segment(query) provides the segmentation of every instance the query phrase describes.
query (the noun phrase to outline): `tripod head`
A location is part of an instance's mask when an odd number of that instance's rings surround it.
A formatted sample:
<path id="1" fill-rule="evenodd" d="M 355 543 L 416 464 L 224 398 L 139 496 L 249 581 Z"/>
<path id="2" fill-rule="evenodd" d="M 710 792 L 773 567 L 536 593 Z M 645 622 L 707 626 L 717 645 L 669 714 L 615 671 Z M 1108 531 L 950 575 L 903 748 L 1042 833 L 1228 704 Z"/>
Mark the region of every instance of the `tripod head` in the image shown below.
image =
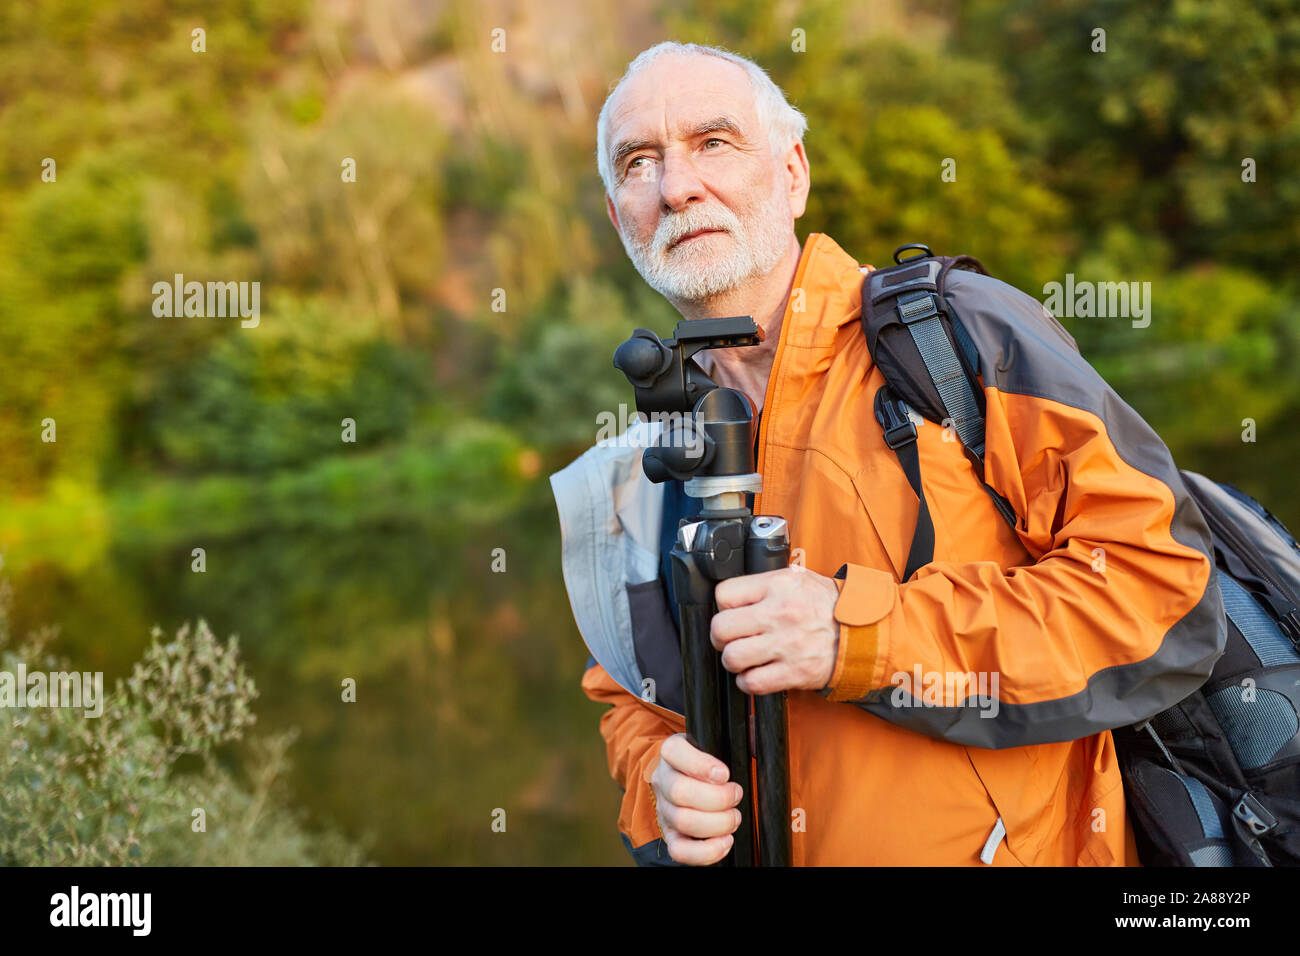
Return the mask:
<path id="1" fill-rule="evenodd" d="M 763 333 L 750 316 L 679 321 L 670 340 L 661 340 L 653 331 L 639 327 L 614 353 L 613 363 L 635 388 L 637 410 L 649 419 L 667 421 L 657 444 L 645 451 L 642 467 L 650 481 L 658 483 L 673 478 L 687 483 L 686 494 L 710 498 L 719 494 L 759 490 L 761 484 L 754 468 L 752 427 L 755 415 L 752 402 L 743 392 L 719 386 L 708 377 L 692 357 L 703 349 L 753 346 L 763 341 Z"/>

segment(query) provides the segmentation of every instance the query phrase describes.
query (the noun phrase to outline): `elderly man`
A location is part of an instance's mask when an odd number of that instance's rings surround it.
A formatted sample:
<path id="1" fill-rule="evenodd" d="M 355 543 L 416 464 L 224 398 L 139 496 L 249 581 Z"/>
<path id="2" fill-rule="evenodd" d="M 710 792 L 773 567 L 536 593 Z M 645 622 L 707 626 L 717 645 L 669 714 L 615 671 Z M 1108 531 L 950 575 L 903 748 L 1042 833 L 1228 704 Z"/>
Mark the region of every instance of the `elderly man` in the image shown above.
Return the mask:
<path id="1" fill-rule="evenodd" d="M 1021 347 L 1024 390 L 987 388 L 987 475 L 1023 518 L 1014 531 L 1002 520 L 956 444 L 936 426 L 918 428 L 918 450 L 936 536 L 934 560 L 903 580 L 918 501 L 874 420 L 871 401 L 883 382 L 859 325 L 864 268 L 827 236 L 812 233 L 801 247 L 794 232 L 810 187 L 804 119 L 758 66 L 718 49 L 665 42 L 638 55 L 603 107 L 598 124 L 598 157 L 610 219 L 641 276 L 688 319 L 751 315 L 766 333 L 761 346 L 700 353 L 713 380 L 747 393 L 760 413 L 755 458 L 765 483 L 754 510 L 786 517 L 804 565 L 719 582 L 711 638 L 746 694 L 788 691 L 793 860 L 796 864 L 1043 865 L 1137 865 L 1111 729 L 1138 718 L 1128 694 L 1171 705 L 1187 692 L 1187 653 L 1174 680 L 1167 648 L 1191 644 L 1202 677 L 1218 651 L 1202 634 L 1218 606 L 1206 531 L 1159 439 L 1116 399 L 1095 413 L 1066 403 L 1049 377 L 1033 378 L 1033 350 Z M 637 423 L 621 441 L 600 443 L 552 478 L 561 520 L 564 574 L 574 614 L 592 656 L 581 685 L 590 698 L 613 705 L 600 721 L 612 775 L 624 790 L 618 828 L 638 863 L 710 864 L 728 854 L 746 780 L 731 781 L 724 763 L 692 747 L 684 734 L 673 600 L 664 558 L 679 518 L 693 513 L 677 482 L 652 486 L 640 471 L 646 423 Z M 989 706 L 975 746 L 951 718 L 953 702 L 914 687 L 904 708 L 887 702 L 900 677 L 925 683 L 952 675 L 979 675 Z"/>

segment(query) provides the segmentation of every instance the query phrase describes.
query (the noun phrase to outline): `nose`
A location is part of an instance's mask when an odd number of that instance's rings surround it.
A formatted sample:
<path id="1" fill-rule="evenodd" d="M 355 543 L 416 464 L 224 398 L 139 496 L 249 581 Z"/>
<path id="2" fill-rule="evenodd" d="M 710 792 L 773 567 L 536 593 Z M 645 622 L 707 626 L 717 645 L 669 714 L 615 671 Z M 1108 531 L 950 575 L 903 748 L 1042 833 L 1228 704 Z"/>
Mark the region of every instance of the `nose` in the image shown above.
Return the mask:
<path id="1" fill-rule="evenodd" d="M 692 162 L 687 158 L 669 154 L 665 156 L 660 184 L 661 197 L 665 212 L 673 212 L 683 210 L 691 201 L 704 201 L 706 190 Z"/>

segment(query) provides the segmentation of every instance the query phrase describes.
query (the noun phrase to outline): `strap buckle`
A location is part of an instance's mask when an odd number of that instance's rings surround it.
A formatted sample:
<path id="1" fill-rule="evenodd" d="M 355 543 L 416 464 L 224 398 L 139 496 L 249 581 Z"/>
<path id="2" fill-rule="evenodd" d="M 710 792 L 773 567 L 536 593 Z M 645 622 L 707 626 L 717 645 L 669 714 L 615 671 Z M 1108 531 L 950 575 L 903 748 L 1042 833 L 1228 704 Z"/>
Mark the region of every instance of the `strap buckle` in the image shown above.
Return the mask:
<path id="1" fill-rule="evenodd" d="M 888 447 L 893 450 L 915 441 L 917 437 L 916 427 L 909 414 L 910 408 L 902 399 L 888 399 L 882 402 L 877 416 L 880 424 L 884 431 L 884 438 Z"/>
<path id="2" fill-rule="evenodd" d="M 921 291 L 900 296 L 896 306 L 901 322 L 906 325 L 926 319 L 946 311 L 940 303 L 939 297 L 934 293 Z"/>
<path id="3" fill-rule="evenodd" d="M 1278 621 L 1280 628 L 1300 651 L 1300 609 L 1292 605 L 1280 610 Z"/>
<path id="4" fill-rule="evenodd" d="M 1278 821 L 1251 792 L 1246 792 L 1233 810 L 1233 815 L 1242 821 L 1256 837 L 1266 835 L 1278 826 Z"/>

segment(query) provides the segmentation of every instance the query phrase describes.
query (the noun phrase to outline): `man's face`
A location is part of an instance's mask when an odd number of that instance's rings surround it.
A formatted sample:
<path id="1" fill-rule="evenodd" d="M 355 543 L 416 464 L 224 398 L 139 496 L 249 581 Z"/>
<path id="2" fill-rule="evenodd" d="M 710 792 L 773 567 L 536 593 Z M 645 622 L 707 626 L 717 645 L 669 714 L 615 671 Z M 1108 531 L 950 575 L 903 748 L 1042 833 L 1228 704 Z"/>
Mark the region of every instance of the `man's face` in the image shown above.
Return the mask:
<path id="1" fill-rule="evenodd" d="M 670 55 L 660 58 L 628 81 L 619 91 L 609 114 L 608 144 L 613 156 L 613 194 L 607 198 L 608 210 L 632 262 L 648 284 L 673 301 L 701 302 L 740 286 L 753 277 L 767 274 L 791 247 L 794 217 L 803 213 L 802 195 L 792 197 L 792 184 L 782 157 L 774 157 L 755 111 L 750 80 L 741 67 L 716 57 L 703 55 Z"/>

